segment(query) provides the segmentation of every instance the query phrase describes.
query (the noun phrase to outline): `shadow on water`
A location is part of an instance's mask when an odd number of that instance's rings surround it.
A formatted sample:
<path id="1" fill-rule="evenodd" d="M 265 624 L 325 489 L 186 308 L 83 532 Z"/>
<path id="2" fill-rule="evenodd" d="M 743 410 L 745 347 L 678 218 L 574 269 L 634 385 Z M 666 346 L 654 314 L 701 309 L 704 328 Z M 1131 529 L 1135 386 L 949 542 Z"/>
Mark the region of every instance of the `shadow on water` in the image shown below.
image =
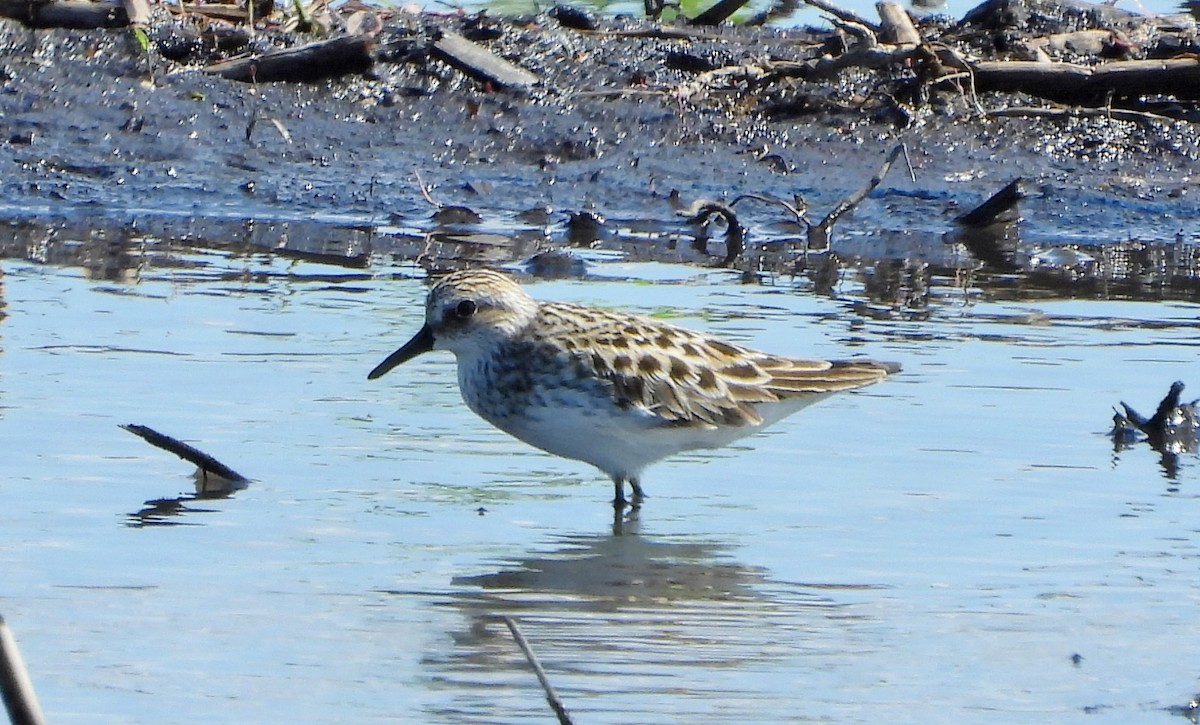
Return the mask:
<path id="1" fill-rule="evenodd" d="M 723 545 L 713 542 L 661 540 L 643 533 L 635 511 L 631 518 L 615 521 L 611 532 L 554 536 L 552 549 L 505 562 L 492 572 L 454 578 L 443 605 L 461 614 L 462 628 L 450 632 L 449 649 L 425 656 L 439 686 L 452 692 L 451 703 L 441 715 L 454 719 L 520 719 L 519 707 L 537 712 L 541 698 L 525 695 L 520 703 L 498 701 L 504 692 L 537 688 L 529 669 L 499 616 L 518 619 L 571 711 L 597 707 L 584 696 L 620 693 L 624 706 L 645 705 L 646 717 L 662 707 L 664 699 L 685 701 L 671 707 L 698 708 L 696 714 L 721 710 L 723 698 L 744 699 L 760 686 L 770 690 L 765 673 L 814 655 L 822 667 L 836 668 L 837 653 L 863 646 L 847 643 L 847 630 L 862 618 L 851 605 L 830 597 L 831 592 L 876 589 L 870 584 L 782 584 L 769 580 L 766 570 L 733 561 Z M 636 722 L 639 715 L 627 709 L 622 715 Z"/>

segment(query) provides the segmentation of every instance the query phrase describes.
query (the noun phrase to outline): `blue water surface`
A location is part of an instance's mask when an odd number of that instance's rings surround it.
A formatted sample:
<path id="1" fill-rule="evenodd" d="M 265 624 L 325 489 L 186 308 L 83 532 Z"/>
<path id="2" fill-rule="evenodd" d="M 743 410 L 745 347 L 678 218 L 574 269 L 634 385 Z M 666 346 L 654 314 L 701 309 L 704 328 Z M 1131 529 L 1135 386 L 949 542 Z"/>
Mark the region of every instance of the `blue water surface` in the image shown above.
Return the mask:
<path id="1" fill-rule="evenodd" d="M 1200 688 L 1191 652 L 1200 650 L 1196 454 L 1168 460 L 1143 442 L 1118 451 L 1108 435 L 1112 406 L 1123 400 L 1148 414 L 1177 378 L 1199 393 L 1200 307 L 1188 303 L 1056 300 L 997 302 L 971 286 L 933 299 L 927 317 L 862 315 L 859 278 L 848 271 L 832 296 L 815 294 L 806 280 L 782 278 L 747 287 L 728 271 L 602 259 L 590 279 L 530 284 L 533 295 L 648 312 L 786 355 L 896 359 L 904 373 L 870 389 L 833 398 L 729 449 L 680 456 L 650 468 L 644 480 L 650 498 L 636 517 L 612 520 L 610 484 L 593 469 L 524 447 L 473 416 L 459 400 L 451 357 L 429 354 L 374 382 L 365 373 L 420 326 L 425 285 L 420 269 L 376 261 L 364 272 L 254 253 L 175 249 L 169 261 L 97 276 L 75 268 L 4 259 L 0 348 L 0 610 L 17 637 L 50 723 L 374 722 L 487 723 L 554 722 L 537 681 L 497 614 L 514 616 L 577 722 L 1099 723 L 1174 722 Z M 195 499 L 190 465 L 117 427 L 140 423 L 193 444 L 253 479 L 230 497 Z"/>

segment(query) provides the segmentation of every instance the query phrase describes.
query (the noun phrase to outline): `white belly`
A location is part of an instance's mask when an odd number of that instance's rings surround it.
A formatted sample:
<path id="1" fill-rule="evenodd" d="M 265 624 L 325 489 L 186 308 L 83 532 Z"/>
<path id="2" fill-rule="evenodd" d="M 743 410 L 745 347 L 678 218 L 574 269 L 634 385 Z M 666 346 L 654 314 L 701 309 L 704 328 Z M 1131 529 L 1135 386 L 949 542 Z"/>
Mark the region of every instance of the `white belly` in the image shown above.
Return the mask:
<path id="1" fill-rule="evenodd" d="M 502 410 L 481 406 L 464 394 L 464 399 L 473 410 L 498 428 L 531 445 L 555 455 L 590 463 L 613 477 L 638 477 L 645 466 L 681 451 L 721 447 L 761 430 L 779 420 L 827 396 L 817 395 L 755 406 L 764 419 L 761 425 L 706 427 L 670 424 L 644 410 L 619 408 L 608 399 L 598 400 L 579 391 L 557 391 L 536 404 Z"/>

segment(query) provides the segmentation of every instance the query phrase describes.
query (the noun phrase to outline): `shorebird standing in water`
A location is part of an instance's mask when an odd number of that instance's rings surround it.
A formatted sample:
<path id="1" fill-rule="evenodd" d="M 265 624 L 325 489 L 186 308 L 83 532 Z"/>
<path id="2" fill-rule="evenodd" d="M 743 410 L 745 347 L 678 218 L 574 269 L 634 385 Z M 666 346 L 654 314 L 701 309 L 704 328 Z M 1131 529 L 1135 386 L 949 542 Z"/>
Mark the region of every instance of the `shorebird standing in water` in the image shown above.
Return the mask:
<path id="1" fill-rule="evenodd" d="M 467 270 L 448 275 L 432 286 L 426 302 L 425 323 L 414 337 L 373 369 L 367 377 L 374 380 L 406 361 L 431 350 L 448 350 L 456 356 L 460 391 L 468 406 L 491 424 L 525 442 L 553 454 L 590 463 L 608 475 L 615 485 L 614 507 L 625 507 L 624 484 L 629 482 L 634 506 L 644 498 L 640 477 L 645 466 L 681 451 L 725 446 L 837 392 L 873 384 L 899 370 L 899 365 L 862 359 L 835 361 L 796 359 L 764 353 L 646 317 L 564 303 L 535 301 L 512 279 L 495 271 Z"/>

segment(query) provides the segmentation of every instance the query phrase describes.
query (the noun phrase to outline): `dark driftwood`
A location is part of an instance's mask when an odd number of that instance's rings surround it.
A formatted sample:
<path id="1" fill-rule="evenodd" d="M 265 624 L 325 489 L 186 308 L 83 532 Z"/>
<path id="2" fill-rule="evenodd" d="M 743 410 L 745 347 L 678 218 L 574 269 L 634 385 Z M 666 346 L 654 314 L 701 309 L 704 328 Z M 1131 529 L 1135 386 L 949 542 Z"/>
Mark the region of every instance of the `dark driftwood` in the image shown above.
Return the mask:
<path id="1" fill-rule="evenodd" d="M 152 445 L 175 454 L 181 458 L 194 464 L 205 474 L 211 474 L 231 482 L 247 482 L 248 479 L 214 458 L 188 444 L 143 425 L 134 424 L 120 425 L 120 427 L 142 438 Z"/>
<path id="2" fill-rule="evenodd" d="M 452 32 L 445 32 L 431 45 L 431 54 L 476 79 L 503 87 L 522 89 L 533 86 L 539 80 L 536 75 L 496 55 L 482 46 Z"/>
<path id="3" fill-rule="evenodd" d="M 969 63 L 952 50 L 935 55 L 941 74 L 958 70 L 952 77 L 980 92 L 1021 92 L 1051 100 L 1098 107 L 1116 99 L 1166 95 L 1188 100 L 1200 98 L 1200 59 L 1189 57 L 1164 60 L 1114 61 L 1092 67 L 1074 64 L 1027 61 L 985 61 Z M 925 45 L 882 45 L 856 48 L 842 54 L 801 61 L 772 61 L 719 68 L 699 75 L 696 82 L 702 87 L 731 78 L 760 85 L 786 78 L 798 78 L 811 82 L 831 78 L 850 68 L 880 68 L 899 64 L 924 63 L 934 58 Z"/>
<path id="4" fill-rule="evenodd" d="M 1022 179 L 1019 176 L 981 204 L 969 211 L 955 218 L 955 222 L 961 225 L 975 227 L 986 226 L 1000 222 L 1005 223 L 1015 221 L 1017 205 L 1023 196 L 1020 190 L 1020 183 Z"/>
<path id="5" fill-rule="evenodd" d="M 1115 61 L 1091 67 L 1067 63 L 1049 63 L 1029 61 L 989 61 L 970 64 L 976 91 L 1018 91 L 1050 99 L 1084 103 L 1101 103 L 1112 97 L 1136 97 L 1150 95 L 1172 95 L 1183 98 L 1200 98 L 1200 59 L 1190 57 L 1164 60 Z"/>
<path id="6" fill-rule="evenodd" d="M 1014 106 L 986 111 L 987 117 L 1020 117 L 1062 119 L 1081 118 L 1109 118 L 1117 120 L 1143 123 L 1162 122 L 1172 122 L 1180 119 L 1176 116 L 1146 111 L 1107 107 L 1085 107 L 1053 108 Z"/>
<path id="7" fill-rule="evenodd" d="M 1023 196 L 1020 190 L 1021 179 L 1017 178 L 976 207 L 954 219 L 960 227 L 948 236 L 948 241 L 965 246 L 972 255 L 988 269 L 1003 272 L 1016 272 L 1019 268 L 1014 259 L 1016 246 L 1019 240 L 1019 230 L 1017 226 L 1019 219 L 1018 203 Z"/>
<path id="8" fill-rule="evenodd" d="M 1187 420 L 1195 421 L 1196 402 L 1181 405 L 1180 396 L 1186 385 L 1180 381 L 1176 381 L 1171 386 L 1168 393 L 1160 402 L 1154 415 L 1148 419 L 1139 414 L 1122 400 L 1121 405 L 1125 412 L 1127 420 L 1148 436 L 1152 442 L 1161 442 L 1175 431 L 1176 427 L 1183 425 L 1194 431 L 1194 427 L 1188 424 Z"/>
<path id="9" fill-rule="evenodd" d="M 329 40 L 313 43 L 299 47 L 228 60 L 207 66 L 204 71 L 230 79 L 247 82 L 272 82 L 276 81 L 307 82 L 354 73 L 366 72 L 373 63 L 372 51 L 375 41 L 367 36 L 343 36 Z"/>
<path id="10" fill-rule="evenodd" d="M 0 617 L 0 691 L 12 725 L 44 725 L 45 720 L 26 669 L 15 640 L 2 617 Z"/>
<path id="11" fill-rule="evenodd" d="M 33 2 L 29 0 L 0 0 L 0 16 L 11 18 L 36 28 L 49 28 L 53 27 L 79 29 L 114 28 L 129 26 L 129 17 L 123 2 L 91 2 L 72 0 L 58 0 L 50 2 Z"/>
<path id="12" fill-rule="evenodd" d="M 717 201 L 705 200 L 698 200 L 691 209 L 687 210 L 689 223 L 700 225 L 705 225 L 714 216 L 721 216 L 726 224 L 726 254 L 720 264 L 724 267 L 730 267 L 737 258 L 745 249 L 746 228 L 740 223 L 732 206 Z M 707 254 L 707 235 L 702 235 L 697 237 L 696 249 L 702 253 Z"/>

